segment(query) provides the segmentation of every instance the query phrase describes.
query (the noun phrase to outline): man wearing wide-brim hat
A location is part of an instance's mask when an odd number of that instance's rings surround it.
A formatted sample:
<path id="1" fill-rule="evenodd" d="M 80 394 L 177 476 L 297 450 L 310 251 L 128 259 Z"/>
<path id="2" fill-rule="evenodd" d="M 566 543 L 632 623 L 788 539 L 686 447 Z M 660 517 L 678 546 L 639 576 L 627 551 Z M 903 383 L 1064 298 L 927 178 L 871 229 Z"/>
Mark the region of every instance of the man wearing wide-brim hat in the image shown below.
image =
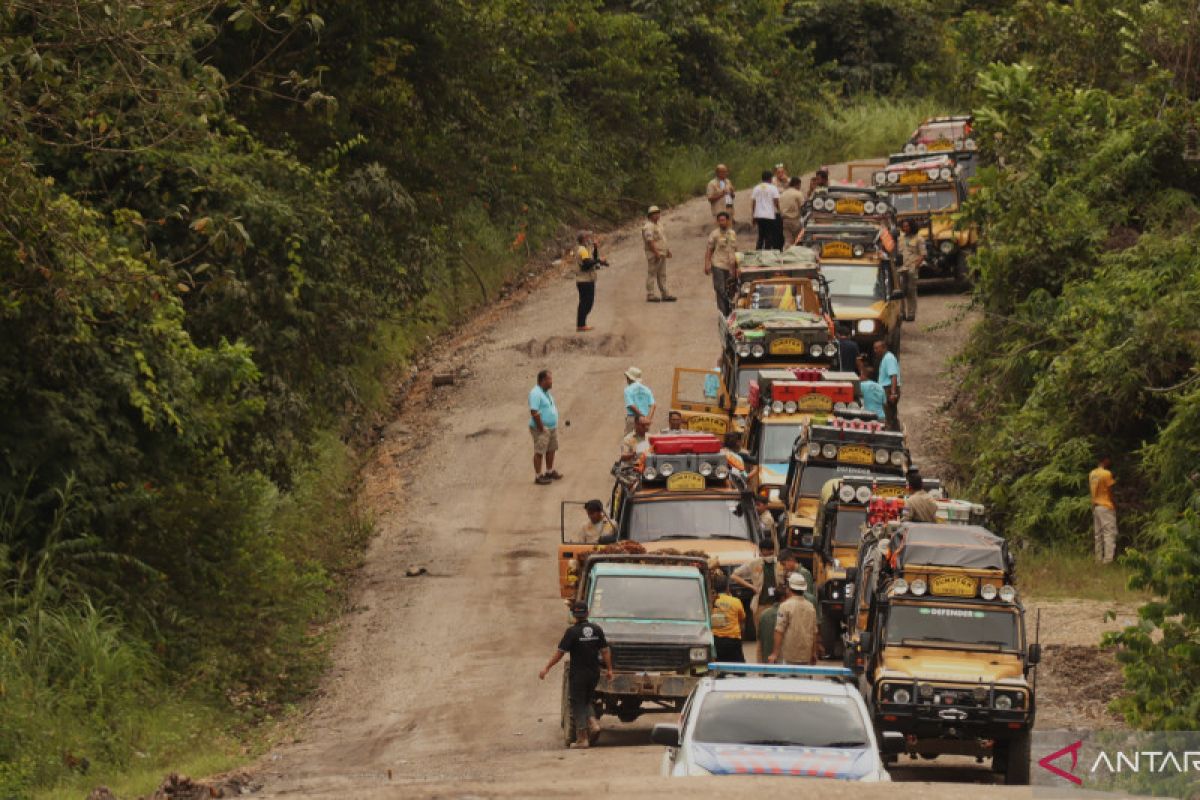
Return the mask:
<path id="1" fill-rule="evenodd" d="M 647 302 L 674 302 L 677 298 L 669 293 L 666 283 L 666 260 L 672 257 L 661 221 L 661 211 L 658 206 L 652 204 L 647 211 L 647 220 L 644 224 L 642 231 L 643 242 L 648 265 L 646 284 Z M 657 287 L 658 295 L 654 294 Z"/>
<path id="2" fill-rule="evenodd" d="M 624 402 L 625 420 L 624 433 L 628 434 L 633 431 L 635 422 L 638 417 L 644 417 L 650 425 L 656 409 L 656 403 L 653 393 L 642 381 L 642 370 L 635 366 L 631 366 L 624 373 L 626 384 L 624 391 Z"/>

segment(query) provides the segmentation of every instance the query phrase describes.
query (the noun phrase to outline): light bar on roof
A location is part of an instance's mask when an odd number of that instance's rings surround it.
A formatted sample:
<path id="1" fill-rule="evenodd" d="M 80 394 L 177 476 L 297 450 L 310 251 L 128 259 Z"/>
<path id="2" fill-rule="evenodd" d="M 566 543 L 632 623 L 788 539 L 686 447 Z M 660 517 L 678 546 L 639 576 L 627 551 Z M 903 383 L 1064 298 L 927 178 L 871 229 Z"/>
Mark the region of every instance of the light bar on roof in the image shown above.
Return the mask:
<path id="1" fill-rule="evenodd" d="M 708 670 L 712 673 L 728 675 L 762 675 L 784 677 L 827 677 L 852 678 L 854 674 L 851 670 L 841 667 L 756 664 L 729 662 L 713 662 L 708 664 Z"/>

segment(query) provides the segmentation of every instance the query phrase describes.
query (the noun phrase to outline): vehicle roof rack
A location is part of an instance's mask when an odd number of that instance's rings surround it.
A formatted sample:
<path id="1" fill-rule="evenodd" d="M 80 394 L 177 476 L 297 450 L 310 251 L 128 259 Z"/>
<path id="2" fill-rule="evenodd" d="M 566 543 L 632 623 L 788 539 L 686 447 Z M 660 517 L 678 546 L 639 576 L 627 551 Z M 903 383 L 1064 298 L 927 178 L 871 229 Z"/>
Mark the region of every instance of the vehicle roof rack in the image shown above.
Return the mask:
<path id="1" fill-rule="evenodd" d="M 793 678 L 826 678 L 839 682 L 848 682 L 854 678 L 854 672 L 844 667 L 789 665 L 755 664 L 731 662 L 710 662 L 707 669 L 714 677 L 735 676 L 751 676 Z"/>

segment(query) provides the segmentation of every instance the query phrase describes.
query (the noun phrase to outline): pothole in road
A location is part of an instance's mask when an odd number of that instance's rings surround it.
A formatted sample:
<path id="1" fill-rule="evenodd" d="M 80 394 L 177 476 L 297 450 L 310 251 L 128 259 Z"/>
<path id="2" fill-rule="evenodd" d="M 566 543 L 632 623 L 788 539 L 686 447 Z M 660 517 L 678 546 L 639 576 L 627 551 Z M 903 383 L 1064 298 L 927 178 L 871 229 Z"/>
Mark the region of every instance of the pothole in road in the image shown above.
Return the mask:
<path id="1" fill-rule="evenodd" d="M 545 356 L 552 353 L 567 352 L 586 352 L 606 356 L 613 356 L 625 354 L 628 348 L 626 338 L 619 334 L 602 334 L 595 336 L 553 336 L 543 339 L 533 339 L 512 348 L 529 356 Z"/>

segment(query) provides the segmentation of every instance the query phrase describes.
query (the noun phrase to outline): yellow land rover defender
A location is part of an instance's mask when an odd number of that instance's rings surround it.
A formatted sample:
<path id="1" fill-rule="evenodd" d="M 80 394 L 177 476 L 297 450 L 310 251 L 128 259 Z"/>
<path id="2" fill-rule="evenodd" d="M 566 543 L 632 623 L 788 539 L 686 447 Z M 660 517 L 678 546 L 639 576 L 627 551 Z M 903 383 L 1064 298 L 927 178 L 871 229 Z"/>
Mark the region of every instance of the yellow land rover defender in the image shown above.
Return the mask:
<path id="1" fill-rule="evenodd" d="M 974 224 L 960 231 L 957 227 L 957 216 L 967 195 L 966 187 L 951 157 L 945 154 L 894 163 L 875 173 L 874 182 L 888 194 L 890 204 L 895 208 L 898 220 L 913 219 L 926 234 L 928 251 L 918 277 L 925 278 L 951 278 L 961 283 L 968 280 L 968 259 L 977 249 L 978 231 Z"/>
<path id="2" fill-rule="evenodd" d="M 854 646 L 848 636 L 846 659 L 860 674 L 860 685 L 877 730 L 903 733 L 909 755 L 931 758 L 944 754 L 991 758 L 993 771 L 1003 774 L 1008 784 L 1029 783 L 1030 737 L 1035 718 L 1034 668 L 1040 659 L 1040 646 L 1027 637 L 1024 610 L 1013 582 L 1013 562 L 1004 540 L 981 526 L 928 523 L 901 523 L 889 539 L 868 535 L 861 548 L 855 576 L 854 607 L 848 621 L 857 628 Z"/>
<path id="3" fill-rule="evenodd" d="M 904 476 L 909 460 L 902 433 L 883 430 L 879 422 L 833 420 L 831 425 L 809 425 L 790 456 L 784 493 L 787 546 L 798 552 L 801 561 L 812 571 L 814 554 L 814 532 L 823 490 L 829 481 L 850 476 L 875 477 Z"/>

